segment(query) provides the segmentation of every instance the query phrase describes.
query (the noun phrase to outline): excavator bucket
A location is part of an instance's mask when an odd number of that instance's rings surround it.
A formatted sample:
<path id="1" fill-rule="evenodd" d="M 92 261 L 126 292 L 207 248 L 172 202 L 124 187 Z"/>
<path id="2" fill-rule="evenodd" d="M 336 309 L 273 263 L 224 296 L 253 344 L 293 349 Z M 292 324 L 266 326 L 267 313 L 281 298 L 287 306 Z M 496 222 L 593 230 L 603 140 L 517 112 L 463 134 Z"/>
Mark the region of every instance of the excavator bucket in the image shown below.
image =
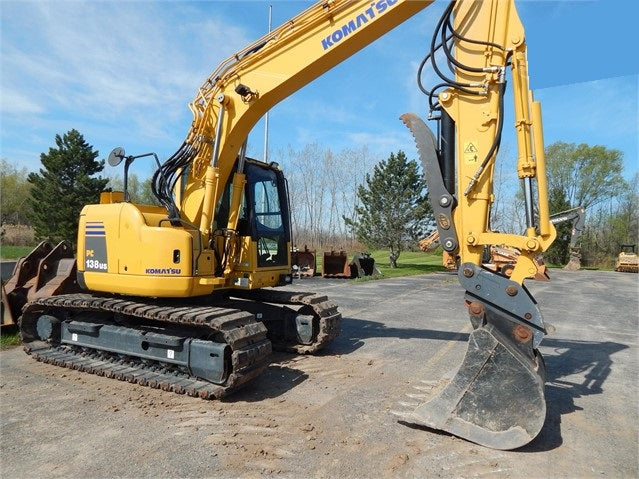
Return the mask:
<path id="1" fill-rule="evenodd" d="M 569 262 L 565 265 L 563 269 L 571 271 L 577 271 L 581 269 L 581 255 L 577 248 L 571 248 Z"/>
<path id="2" fill-rule="evenodd" d="M 371 276 L 375 274 L 380 274 L 378 269 L 375 266 L 375 261 L 369 253 L 362 252 L 360 253 L 355 253 L 351 262 L 349 265 L 352 278 Z"/>
<path id="3" fill-rule="evenodd" d="M 541 355 L 532 360 L 519 352 L 492 327 L 481 327 L 471 332 L 468 348 L 463 362 L 453 380 L 432 400 L 418 407 L 404 421 L 444 431 L 491 448 L 507 450 L 517 448 L 530 442 L 540 432 L 545 420 L 544 380 L 545 372 Z"/>
<path id="4" fill-rule="evenodd" d="M 2 285 L 1 290 L 1 295 L 0 326 L 0 330 L 4 332 L 17 328 L 17 324 L 16 319 L 13 315 L 11 309 L 11 305 L 8 300 L 4 285 Z"/>
<path id="5" fill-rule="evenodd" d="M 476 443 L 492 448 L 506 450 L 515 449 L 528 443 L 537 436 L 544 424 L 546 412 L 544 392 L 545 374 L 543 359 L 537 349 L 546 332 L 541 314 L 536 303 L 524 285 L 472 262 L 466 262 L 458 267 L 458 279 L 466 291 L 466 298 L 473 330 L 469 336 L 468 349 L 460 367 L 450 383 L 425 403 L 401 403 L 412 408 L 404 413 L 398 413 L 405 422 L 442 430 Z M 446 187 L 439 160 L 437 138 L 416 114 L 406 113 L 400 117 L 413 134 L 422 164 L 429 195 L 439 199 L 431 202 L 437 221 L 441 244 L 444 250 L 453 253 L 458 240 L 451 214 L 454 199 Z M 420 395 L 409 395 L 415 400 Z"/>
<path id="6" fill-rule="evenodd" d="M 470 333 L 467 352 L 461 365 L 452 380 L 434 397 L 422 404 L 403 403 L 403 406 L 414 406 L 413 410 L 406 413 L 399 413 L 403 422 L 445 431 L 476 443 L 496 449 L 507 450 L 518 448 L 528 443 L 537 436 L 544 424 L 546 412 L 544 393 L 545 371 L 543 359 L 536 347 L 544 333 L 540 313 L 525 287 L 468 263 L 461 268 L 460 277 L 467 288 L 466 300 L 474 330 Z M 515 302 L 514 312 L 508 312 L 503 308 L 506 293 L 504 287 L 521 298 Z M 475 277 L 484 279 L 489 276 L 498 281 L 493 285 L 484 281 L 471 281 Z M 485 284 L 481 296 L 473 286 L 480 283 Z M 413 399 L 420 396 L 410 395 Z"/>
<path id="7" fill-rule="evenodd" d="M 322 273 L 322 277 L 337 278 L 355 278 L 379 274 L 379 270 L 375 266 L 375 260 L 367 253 L 356 253 L 349 264 L 346 252 L 342 251 L 338 252 L 332 251 L 323 253 Z"/>
<path id="8" fill-rule="evenodd" d="M 316 258 L 316 252 L 313 250 L 309 250 L 307 246 L 305 245 L 304 251 L 291 251 L 291 259 L 295 272 L 301 277 L 313 277 L 317 269 Z"/>
<path id="9" fill-rule="evenodd" d="M 43 241 L 25 257 L 18 260 L 12 275 L 2 289 L 2 313 L 3 317 L 2 325 L 16 325 L 21 314 L 23 306 L 34 299 L 79 291 L 76 279 L 76 265 L 71 245 L 64 241 L 54 246 L 49 241 Z"/>
<path id="10" fill-rule="evenodd" d="M 351 278 L 351 270 L 347 258 L 346 252 L 342 251 L 338 252 L 333 251 L 329 252 L 323 252 L 322 277 L 341 278 Z"/>

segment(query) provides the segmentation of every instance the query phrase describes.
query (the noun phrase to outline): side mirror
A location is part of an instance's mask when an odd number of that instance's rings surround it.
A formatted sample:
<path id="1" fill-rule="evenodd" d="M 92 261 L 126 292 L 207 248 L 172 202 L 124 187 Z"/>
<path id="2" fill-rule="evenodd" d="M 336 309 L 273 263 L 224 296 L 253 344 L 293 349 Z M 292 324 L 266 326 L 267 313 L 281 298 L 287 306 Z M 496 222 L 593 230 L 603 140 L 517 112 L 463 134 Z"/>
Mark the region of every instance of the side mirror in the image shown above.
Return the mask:
<path id="1" fill-rule="evenodd" d="M 113 167 L 118 166 L 125 157 L 125 152 L 124 148 L 120 147 L 115 147 L 111 152 L 108 157 L 107 161 L 109 165 Z"/>

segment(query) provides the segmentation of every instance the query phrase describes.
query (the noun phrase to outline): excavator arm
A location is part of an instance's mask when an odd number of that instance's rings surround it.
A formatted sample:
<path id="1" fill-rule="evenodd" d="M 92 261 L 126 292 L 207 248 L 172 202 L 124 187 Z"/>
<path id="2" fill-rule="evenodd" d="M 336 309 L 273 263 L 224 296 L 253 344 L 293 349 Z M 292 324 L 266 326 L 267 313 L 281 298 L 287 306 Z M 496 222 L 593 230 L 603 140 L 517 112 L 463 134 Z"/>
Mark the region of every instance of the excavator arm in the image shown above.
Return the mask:
<path id="1" fill-rule="evenodd" d="M 568 221 L 572 222 L 572 227 L 570 245 L 570 249 L 575 248 L 577 240 L 583 231 L 585 222 L 585 208 L 581 206 L 550 215 L 550 222 L 554 225 L 563 223 Z"/>
<path id="2" fill-rule="evenodd" d="M 534 255 L 548 248 L 555 236 L 554 229 L 549 221 L 540 108 L 533 100 L 528 84 L 524 31 L 512 2 L 450 2 L 432 39 L 429 59 L 443 82 L 430 91 L 431 116 L 438 115 L 440 136 L 431 135 L 429 146 L 422 145 L 420 149 L 427 177 L 433 184 L 428 186 L 430 193 L 436 192 L 436 218 L 442 246 L 445 251 L 459 254 L 462 263 L 479 264 L 485 245 L 507 244 L 523 252 L 524 258 L 510 277 L 519 284 L 536 272 L 531 262 Z M 489 228 L 490 206 L 493 200 L 493 167 L 502 137 L 508 69 L 511 73 L 518 155 L 517 172 L 524 185 L 525 201 L 526 231 L 523 236 L 491 232 Z M 438 43 L 452 64 L 454 77 L 447 76 L 434 60 Z M 539 219 L 537 230 L 534 223 L 533 182 L 537 179 Z M 404 120 L 410 127 L 416 121 L 412 115 L 405 115 Z M 456 189 L 452 188 L 451 172 L 456 171 Z"/>
<path id="3" fill-rule="evenodd" d="M 319 2 L 223 62 L 201 86 L 196 97 L 189 105 L 194 119 L 184 145 L 165 165 L 164 170 L 182 174 L 183 170 L 174 166 L 188 165 L 189 173 L 177 208 L 181 217 L 198 226 L 203 235 L 208 234 L 214 221 L 214 206 L 219 199 L 222 189 L 232 174 L 234 184 L 241 185 L 244 180 L 241 170 L 233 171 L 238 153 L 256 122 L 273 106 L 429 5 L 432 1 L 379 0 L 375 2 L 356 2 L 348 0 L 334 0 Z M 171 187 L 157 189 L 166 193 L 162 199 L 171 209 Z M 173 184 L 169 174 L 162 180 L 162 170 L 155 178 Z M 240 188 L 235 188 L 238 195 L 234 200 L 238 205 Z M 232 217 L 228 228 L 235 227 Z"/>
<path id="4" fill-rule="evenodd" d="M 581 254 L 577 242 L 583 231 L 585 226 L 585 207 L 579 206 L 574 208 L 550 215 L 550 222 L 554 225 L 563 223 L 568 221 L 572 223 L 571 233 L 569 245 L 569 252 L 570 256 L 569 261 L 564 268 L 568 270 L 579 270 L 581 267 Z"/>
<path id="5" fill-rule="evenodd" d="M 545 374 L 543 360 L 537 349 L 546 331 L 540 311 L 523 283 L 538 272 L 533 257 L 548 248 L 557 234 L 549 218 L 540 106 L 529 91 L 524 31 L 512 1 L 450 2 L 438 24 L 431 41 L 431 49 L 418 71 L 430 63 L 441 82 L 429 90 L 419 85 L 429 98 L 430 116 L 438 122 L 435 135 L 417 115 L 408 112 L 401 117 L 413 134 L 424 170 L 442 247 L 448 254 L 460 256 L 459 279 L 466 292 L 466 300 L 473 328 L 464 360 L 453 380 L 434 398 L 403 415 L 405 421 L 445 430 L 479 443 L 501 449 L 511 449 L 525 444 L 537 435 L 545 420 L 544 382 Z M 524 235 L 492 232 L 489 225 L 490 207 L 493 201 L 493 168 L 503 132 L 507 83 L 511 84 L 518 152 L 517 171 L 524 187 L 526 230 Z M 510 277 L 482 268 L 481 259 L 485 246 L 504 243 L 521 251 Z M 535 195 L 539 202 L 537 223 L 533 213 Z"/>

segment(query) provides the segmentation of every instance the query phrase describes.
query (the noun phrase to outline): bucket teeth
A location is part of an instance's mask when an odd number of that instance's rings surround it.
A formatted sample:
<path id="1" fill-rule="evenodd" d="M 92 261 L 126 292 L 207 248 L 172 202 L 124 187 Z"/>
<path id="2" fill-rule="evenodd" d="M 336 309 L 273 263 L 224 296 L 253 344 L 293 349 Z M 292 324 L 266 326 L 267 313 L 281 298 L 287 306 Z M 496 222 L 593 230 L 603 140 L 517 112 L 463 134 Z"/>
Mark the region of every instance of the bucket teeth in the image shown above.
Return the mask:
<path id="1" fill-rule="evenodd" d="M 436 386 L 439 381 L 421 379 L 420 382 L 421 383 L 427 386 L 433 387 Z"/>
<path id="2" fill-rule="evenodd" d="M 416 420 L 415 415 L 410 411 L 403 411 L 391 410 L 390 412 L 393 416 L 397 417 L 399 421 L 411 424 L 419 424 Z"/>
<path id="3" fill-rule="evenodd" d="M 398 420 L 407 423 L 419 423 L 419 417 L 415 416 L 415 411 L 422 403 L 423 405 L 431 395 L 425 394 L 406 393 L 405 396 L 410 400 L 398 401 L 396 404 L 397 410 L 391 410 L 390 413 L 398 418 Z M 415 389 L 423 391 L 432 391 L 432 387 L 414 386 Z"/>

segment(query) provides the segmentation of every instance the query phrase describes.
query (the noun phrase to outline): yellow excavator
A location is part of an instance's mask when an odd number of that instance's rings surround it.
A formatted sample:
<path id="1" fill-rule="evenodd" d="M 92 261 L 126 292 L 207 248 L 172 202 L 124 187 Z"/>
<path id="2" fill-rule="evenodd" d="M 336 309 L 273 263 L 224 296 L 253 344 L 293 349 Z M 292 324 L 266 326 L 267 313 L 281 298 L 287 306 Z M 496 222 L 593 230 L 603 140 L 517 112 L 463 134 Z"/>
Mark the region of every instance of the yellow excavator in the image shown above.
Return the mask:
<path id="1" fill-rule="evenodd" d="M 19 263 L 5 290 L 5 305 L 18 321 L 25 350 L 37 360 L 148 386 L 206 398 L 219 398 L 248 382 L 266 368 L 272 348 L 308 354 L 328 344 L 339 332 L 341 315 L 329 298 L 310 293 L 297 293 L 274 287 L 291 283 L 291 247 L 290 207 L 284 175 L 279 166 L 246 158 L 247 136 L 254 125 L 271 107 L 431 4 L 427 1 L 376 0 L 372 1 L 322 0 L 221 63 L 200 88 L 190 106 L 194 119 L 183 144 L 153 174 L 153 191 L 161 207 L 130 203 L 126 191 L 102 193 L 99 204 L 85 206 L 80 215 L 76 261 L 70 244 L 43 244 Z M 455 378 L 435 397 L 404 414 L 403 421 L 445 431 L 477 443 L 500 449 L 513 449 L 530 442 L 540 431 L 545 421 L 544 364 L 538 348 L 546 332 L 541 313 L 523 281 L 535 274 L 534 256 L 547 249 L 556 235 L 549 220 L 540 107 L 529 90 L 524 30 L 512 0 L 460 0 L 449 3 L 434 30 L 429 50 L 419 69 L 418 84 L 428 98 L 436 135 L 417 114 L 407 113 L 400 117 L 413 134 L 422 164 L 442 246 L 447 253 L 460 258 L 459 276 L 473 327 L 465 357 Z M 493 200 L 493 167 L 502 134 L 508 82 L 512 90 L 518 151 L 517 170 L 524 186 L 526 226 L 525 235 L 499 233 L 488 230 L 489 209 Z M 481 267 L 481 258 L 485 245 L 504 243 L 522 251 L 509 278 Z M 136 157 L 117 147 L 109 156 L 109 165 L 124 163 L 125 174 Z M 441 81 L 429 90 L 420 82 L 423 71 L 431 68 Z M 538 222 L 533 215 L 535 195 L 538 199 Z"/>

